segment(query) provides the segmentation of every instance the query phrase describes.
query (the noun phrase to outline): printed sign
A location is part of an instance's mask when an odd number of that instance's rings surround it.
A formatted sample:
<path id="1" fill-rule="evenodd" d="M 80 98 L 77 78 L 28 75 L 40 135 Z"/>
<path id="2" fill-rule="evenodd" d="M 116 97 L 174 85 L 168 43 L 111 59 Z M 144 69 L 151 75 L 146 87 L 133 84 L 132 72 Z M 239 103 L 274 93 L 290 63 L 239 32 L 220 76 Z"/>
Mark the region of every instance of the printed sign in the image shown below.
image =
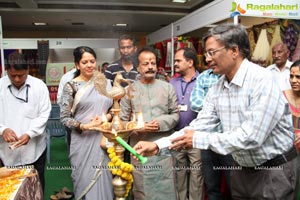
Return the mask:
<path id="1" fill-rule="evenodd" d="M 300 1 L 298 0 L 291 0 L 287 1 L 279 0 L 268 0 L 264 1 L 248 0 L 234 0 L 236 1 L 232 2 L 231 17 L 233 17 L 237 15 L 248 16 L 265 17 L 278 18 L 299 19 L 300 19 Z"/>
<path id="2" fill-rule="evenodd" d="M 61 78 L 65 73 L 74 68 L 74 63 L 48 63 L 46 69 L 46 84 L 49 86 L 58 86 Z"/>

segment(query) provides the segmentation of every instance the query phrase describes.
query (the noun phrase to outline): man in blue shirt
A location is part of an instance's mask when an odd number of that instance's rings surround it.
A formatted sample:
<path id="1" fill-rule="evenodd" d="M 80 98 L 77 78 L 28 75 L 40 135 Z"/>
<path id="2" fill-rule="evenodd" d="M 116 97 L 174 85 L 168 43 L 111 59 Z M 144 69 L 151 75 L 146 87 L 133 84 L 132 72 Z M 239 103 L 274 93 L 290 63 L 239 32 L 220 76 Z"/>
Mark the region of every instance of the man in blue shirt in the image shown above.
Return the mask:
<path id="1" fill-rule="evenodd" d="M 174 87 L 177 96 L 177 100 L 178 106 L 180 113 L 180 118 L 175 130 L 179 130 L 189 125 L 190 122 L 197 117 L 197 113 L 190 109 L 190 96 L 198 75 L 199 75 L 195 68 L 198 62 L 196 53 L 193 49 L 189 48 L 184 48 L 177 51 L 175 55 L 175 61 L 174 65 L 175 71 L 181 75 L 175 78 L 171 79 L 170 82 Z M 200 200 L 204 199 L 203 188 L 203 179 L 201 166 L 202 166 L 200 150 L 198 149 L 189 149 L 174 153 L 176 164 L 176 175 L 177 189 L 179 200 L 185 200 L 187 197 L 187 190 L 188 184 L 189 186 L 189 200 Z M 188 180 L 188 169 L 190 169 L 190 176 Z M 187 182 L 189 179 L 189 184 Z"/>

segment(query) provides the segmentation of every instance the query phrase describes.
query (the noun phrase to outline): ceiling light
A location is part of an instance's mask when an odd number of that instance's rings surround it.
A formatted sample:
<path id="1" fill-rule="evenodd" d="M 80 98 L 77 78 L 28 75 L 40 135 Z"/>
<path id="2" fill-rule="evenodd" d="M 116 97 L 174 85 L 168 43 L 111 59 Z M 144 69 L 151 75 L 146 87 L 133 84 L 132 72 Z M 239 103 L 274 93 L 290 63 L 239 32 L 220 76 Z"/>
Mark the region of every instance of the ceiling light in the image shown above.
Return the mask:
<path id="1" fill-rule="evenodd" d="M 124 23 L 116 23 L 118 24 L 113 24 L 113 26 L 120 27 L 126 27 L 128 25 Z"/>
<path id="2" fill-rule="evenodd" d="M 38 26 L 47 26 L 49 24 L 42 22 L 34 22 L 33 25 Z"/>
<path id="3" fill-rule="evenodd" d="M 186 3 L 188 1 L 186 0 L 172 0 L 173 3 Z"/>

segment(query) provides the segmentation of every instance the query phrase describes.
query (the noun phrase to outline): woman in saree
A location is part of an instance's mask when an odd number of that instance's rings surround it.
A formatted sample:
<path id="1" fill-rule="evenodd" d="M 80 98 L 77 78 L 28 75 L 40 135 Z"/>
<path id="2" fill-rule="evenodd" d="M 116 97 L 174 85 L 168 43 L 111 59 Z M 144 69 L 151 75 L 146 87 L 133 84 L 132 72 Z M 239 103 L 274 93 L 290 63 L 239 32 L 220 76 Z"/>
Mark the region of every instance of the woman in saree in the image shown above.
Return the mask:
<path id="1" fill-rule="evenodd" d="M 289 80 L 292 88 L 283 92 L 288 101 L 291 113 L 292 113 L 293 120 L 293 124 L 295 131 L 296 137 L 295 142 L 295 146 L 297 150 L 298 154 L 300 154 L 300 60 L 297 60 L 291 65 L 290 70 L 290 78 Z"/>
<path id="2" fill-rule="evenodd" d="M 89 128 L 101 125 L 101 117 L 102 113 L 107 113 L 112 104 L 112 100 L 100 94 L 96 89 L 93 82 L 95 78 L 93 74 L 96 69 L 96 55 L 93 49 L 83 46 L 76 48 L 73 52 L 76 72 L 73 80 L 65 84 L 63 91 L 61 103 L 61 122 L 72 130 L 71 135 L 71 140 L 69 157 L 72 169 L 72 178 L 75 197 L 77 199 L 96 200 L 113 200 L 113 195 L 112 176 L 109 170 L 106 170 L 107 163 L 109 162 L 109 158 L 104 150 L 100 149 L 100 141 L 102 137 L 102 133 L 101 132 L 89 130 Z M 111 84 L 106 83 L 106 89 L 110 91 L 111 85 Z"/>

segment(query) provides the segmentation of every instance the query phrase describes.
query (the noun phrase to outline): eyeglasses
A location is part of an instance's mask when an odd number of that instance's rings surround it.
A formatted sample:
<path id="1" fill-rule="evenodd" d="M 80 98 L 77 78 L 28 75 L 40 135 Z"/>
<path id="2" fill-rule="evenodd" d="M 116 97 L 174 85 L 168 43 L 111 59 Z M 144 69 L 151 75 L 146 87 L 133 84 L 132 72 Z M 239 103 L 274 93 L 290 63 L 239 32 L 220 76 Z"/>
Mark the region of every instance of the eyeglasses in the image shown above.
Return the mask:
<path id="1" fill-rule="evenodd" d="M 17 99 L 22 101 L 26 103 L 28 102 L 28 90 L 29 86 L 30 85 L 26 84 L 26 99 L 20 98 L 16 96 L 15 97 L 15 93 L 14 95 L 11 89 L 11 85 L 8 86 L 9 89 L 11 94 Z"/>
<path id="2" fill-rule="evenodd" d="M 218 49 L 212 50 L 210 50 L 204 53 L 204 56 L 208 58 L 210 58 L 214 56 L 216 52 L 217 52 L 225 48 L 225 46 L 219 48 Z"/>

